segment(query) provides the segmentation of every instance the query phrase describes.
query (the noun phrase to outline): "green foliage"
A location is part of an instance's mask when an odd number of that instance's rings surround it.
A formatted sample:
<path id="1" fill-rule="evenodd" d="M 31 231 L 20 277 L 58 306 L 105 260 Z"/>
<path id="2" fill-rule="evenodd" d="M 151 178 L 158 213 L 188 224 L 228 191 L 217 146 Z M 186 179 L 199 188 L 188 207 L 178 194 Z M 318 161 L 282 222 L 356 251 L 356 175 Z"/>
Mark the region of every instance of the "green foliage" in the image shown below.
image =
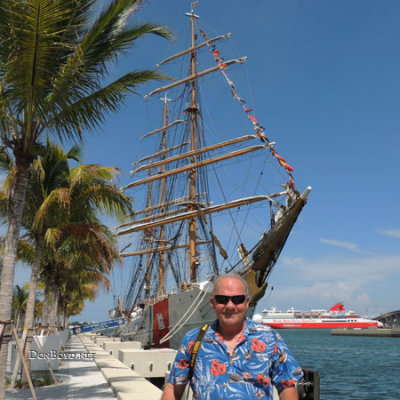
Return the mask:
<path id="1" fill-rule="evenodd" d="M 171 35 L 166 27 L 147 23 L 137 25 L 129 23 L 129 18 L 142 2 L 141 0 L 113 0 L 92 23 L 94 0 L 3 0 L 0 9 L 0 135 L 5 146 L 31 156 L 37 156 L 39 149 L 34 147 L 45 129 L 61 138 L 81 138 L 85 130 L 100 127 L 106 113 L 115 111 L 129 94 L 135 91 L 138 85 L 150 79 L 159 79 L 163 77 L 157 72 L 150 70 L 132 71 L 105 85 L 104 83 L 109 74 L 110 63 L 133 46 L 137 39 L 150 33 L 168 39 Z"/>
<path id="2" fill-rule="evenodd" d="M 25 312 L 26 308 L 26 304 L 28 296 L 28 293 L 26 289 L 22 288 L 18 285 L 17 284 L 14 288 L 13 299 L 13 307 L 16 313 L 21 313 Z"/>

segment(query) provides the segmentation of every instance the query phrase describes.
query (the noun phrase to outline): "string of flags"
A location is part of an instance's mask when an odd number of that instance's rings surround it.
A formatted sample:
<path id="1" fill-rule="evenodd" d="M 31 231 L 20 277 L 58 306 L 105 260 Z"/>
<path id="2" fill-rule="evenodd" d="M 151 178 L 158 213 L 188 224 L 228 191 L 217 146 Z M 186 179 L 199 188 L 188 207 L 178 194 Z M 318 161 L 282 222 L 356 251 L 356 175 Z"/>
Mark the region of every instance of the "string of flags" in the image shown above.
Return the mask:
<path id="1" fill-rule="evenodd" d="M 257 135 L 263 143 L 265 143 L 270 150 L 272 155 L 276 158 L 281 166 L 285 168 L 289 176 L 289 184 L 294 187 L 294 180 L 292 175 L 293 169 L 286 161 L 282 156 L 281 156 L 274 150 L 273 145 L 268 139 L 265 134 L 265 127 L 261 125 L 259 121 L 252 115 L 253 109 L 246 108 L 246 101 L 240 96 L 236 87 L 233 81 L 229 77 L 226 72 L 227 66 L 224 62 L 223 56 L 221 58 L 220 52 L 217 48 L 215 44 L 207 43 L 208 46 L 221 72 L 222 73 L 231 89 L 232 96 L 239 102 L 242 108 L 253 125 L 253 129 L 255 130 Z M 204 31 L 200 28 L 200 32 L 206 41 L 209 41 Z"/>

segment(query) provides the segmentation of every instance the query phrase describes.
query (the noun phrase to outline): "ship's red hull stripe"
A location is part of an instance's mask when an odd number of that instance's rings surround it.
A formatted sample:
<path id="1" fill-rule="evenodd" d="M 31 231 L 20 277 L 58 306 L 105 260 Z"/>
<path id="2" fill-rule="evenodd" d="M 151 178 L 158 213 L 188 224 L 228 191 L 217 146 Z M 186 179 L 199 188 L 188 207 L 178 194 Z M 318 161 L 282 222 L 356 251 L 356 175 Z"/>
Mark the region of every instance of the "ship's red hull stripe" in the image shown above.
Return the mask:
<path id="1" fill-rule="evenodd" d="M 330 322 L 314 323 L 310 322 L 306 323 L 300 323 L 292 322 L 294 323 L 286 322 L 264 322 L 262 323 L 276 329 L 323 329 L 346 328 L 361 328 L 378 327 L 378 323 L 363 322 L 353 323 L 343 322 L 345 323 L 334 322 Z"/>
<path id="2" fill-rule="evenodd" d="M 153 305 L 153 343 L 157 345 L 157 347 L 162 347 L 169 348 L 169 341 L 159 344 L 160 339 L 164 337 L 169 331 L 169 323 L 170 325 L 169 316 L 169 302 L 167 297 L 163 300 L 158 302 Z"/>

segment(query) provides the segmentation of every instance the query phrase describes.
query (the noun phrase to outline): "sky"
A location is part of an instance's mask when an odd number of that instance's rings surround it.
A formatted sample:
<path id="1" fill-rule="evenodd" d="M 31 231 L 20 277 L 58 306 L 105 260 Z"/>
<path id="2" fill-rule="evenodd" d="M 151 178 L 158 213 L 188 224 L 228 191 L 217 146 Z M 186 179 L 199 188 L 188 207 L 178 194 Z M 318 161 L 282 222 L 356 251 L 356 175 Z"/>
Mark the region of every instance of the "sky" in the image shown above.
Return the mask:
<path id="1" fill-rule="evenodd" d="M 310 0 L 254 0 L 245 2 L 237 0 L 200 0 L 195 12 L 200 16 L 200 23 L 210 36 L 232 32 L 232 44 L 223 49 L 233 49 L 233 58 L 244 55 L 248 57 L 243 73 L 234 68 L 234 77 L 242 84 L 241 93 L 250 98 L 254 111 L 267 127 L 272 139 L 277 141 L 283 154 L 293 167 L 297 187 L 302 191 L 308 186 L 314 187 L 309 200 L 299 219 L 269 280 L 271 287 L 257 306 L 257 311 L 274 306 L 279 308 L 314 309 L 328 308 L 338 301 L 344 301 L 346 308 L 371 316 L 400 308 L 398 289 L 400 285 L 400 217 L 398 208 L 399 184 L 400 112 L 400 25 L 398 21 L 400 2 L 393 0 L 314 1 Z M 146 132 L 157 127 L 142 96 L 158 86 L 151 83 L 139 87 L 137 95 L 132 95 L 118 113 L 107 117 L 107 123 L 96 135 L 86 136 L 84 147 L 84 162 L 116 166 L 122 169 L 121 186 L 130 183 L 129 173 L 133 161 L 146 151 L 138 145 L 140 137 Z M 153 68 L 157 62 L 185 47 L 189 20 L 184 14 L 190 10 L 190 0 L 149 0 L 132 18 L 133 22 L 150 21 L 168 25 L 177 37 L 171 43 L 156 37 L 149 37 L 138 41 L 134 49 L 109 68 L 114 77 L 134 69 Z M 103 320 L 108 318 L 107 312 L 112 306 L 117 287 L 111 294 L 103 294 L 93 303 L 87 302 L 84 311 L 72 320 Z M 237 105 L 237 114 L 225 128 L 236 136 L 244 132 L 235 132 L 237 117 L 241 111 Z M 16 282 L 23 281 L 24 267 L 17 267 Z"/>

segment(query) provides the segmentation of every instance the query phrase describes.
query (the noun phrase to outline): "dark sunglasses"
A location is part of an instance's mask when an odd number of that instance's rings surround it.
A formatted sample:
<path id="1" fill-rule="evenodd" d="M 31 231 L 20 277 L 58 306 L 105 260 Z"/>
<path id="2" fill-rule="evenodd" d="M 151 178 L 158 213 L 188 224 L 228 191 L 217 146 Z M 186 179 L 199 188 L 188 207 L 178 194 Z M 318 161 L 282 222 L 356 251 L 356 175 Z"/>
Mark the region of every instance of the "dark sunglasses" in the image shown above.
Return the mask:
<path id="1" fill-rule="evenodd" d="M 231 300 L 234 305 L 238 305 L 244 303 L 247 297 L 246 295 L 237 295 L 231 296 L 219 295 L 215 295 L 214 297 L 217 303 L 225 305 Z"/>

